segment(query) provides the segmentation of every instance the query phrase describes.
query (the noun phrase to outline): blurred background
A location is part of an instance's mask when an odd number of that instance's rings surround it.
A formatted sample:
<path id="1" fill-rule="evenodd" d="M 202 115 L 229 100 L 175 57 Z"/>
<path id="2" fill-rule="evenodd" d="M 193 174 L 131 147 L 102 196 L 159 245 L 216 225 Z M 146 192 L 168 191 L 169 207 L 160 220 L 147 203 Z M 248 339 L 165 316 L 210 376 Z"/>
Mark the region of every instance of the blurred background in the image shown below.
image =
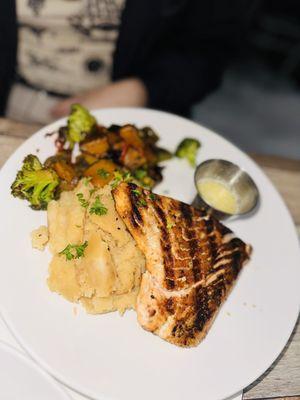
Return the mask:
<path id="1" fill-rule="evenodd" d="M 226 72 L 221 88 L 209 96 L 200 104 L 195 105 L 193 109 L 193 119 L 223 135 L 246 151 L 283 156 L 300 159 L 300 1 L 290 0 L 264 0 L 260 11 L 253 22 L 245 47 L 239 57 Z"/>
<path id="2" fill-rule="evenodd" d="M 67 114 L 72 103 L 78 102 L 88 108 L 97 108 L 115 106 L 146 106 L 167 110 L 184 115 L 189 115 L 190 106 L 197 99 L 204 99 L 192 107 L 191 118 L 229 139 L 246 151 L 300 159 L 300 2 L 296 0 L 251 0 L 242 2 L 227 0 L 211 1 L 191 0 L 186 2 L 186 9 L 180 10 L 182 0 L 149 1 L 99 0 L 0 0 L 0 49 L 8 54 L 0 60 L 0 115 L 3 93 L 8 92 L 6 82 L 12 79 L 13 83 L 5 115 L 14 120 L 44 124 Z M 243 46 L 235 60 L 231 59 L 231 48 L 241 37 Z M 215 90 L 226 62 L 222 63 L 222 58 L 231 60 L 220 87 Z M 12 76 L 14 72 L 13 55 L 18 43 L 18 59 L 16 76 Z M 17 22 L 12 14 L 10 22 L 8 13 L 13 14 L 13 3 L 17 8 Z M 244 20 L 251 20 L 251 26 L 244 41 L 244 33 L 248 25 Z M 157 28 L 164 14 L 164 30 Z M 153 46 L 147 38 L 156 37 Z M 6 31 L 10 32 L 8 41 L 5 36 Z M 145 23 L 134 23 L 142 18 Z"/>

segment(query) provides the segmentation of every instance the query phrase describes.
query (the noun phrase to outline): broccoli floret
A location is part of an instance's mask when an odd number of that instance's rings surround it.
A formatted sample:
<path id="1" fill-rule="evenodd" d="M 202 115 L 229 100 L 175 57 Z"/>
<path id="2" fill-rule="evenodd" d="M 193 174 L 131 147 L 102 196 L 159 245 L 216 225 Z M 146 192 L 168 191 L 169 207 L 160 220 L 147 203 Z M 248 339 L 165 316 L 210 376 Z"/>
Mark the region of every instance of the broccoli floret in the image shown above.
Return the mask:
<path id="1" fill-rule="evenodd" d="M 36 171 L 42 169 L 43 166 L 42 165 L 39 159 L 34 155 L 30 154 L 24 159 L 23 163 L 22 170 L 32 171 Z"/>
<path id="2" fill-rule="evenodd" d="M 15 180 L 11 186 L 11 192 L 13 196 L 28 200 L 31 204 L 31 208 L 38 210 L 47 208 L 48 203 L 55 198 L 57 186 L 58 186 L 60 181 L 55 171 L 49 168 L 44 168 L 38 158 L 33 155 L 29 155 L 24 159 L 22 169 L 18 172 Z"/>
<path id="3" fill-rule="evenodd" d="M 87 109 L 79 104 L 73 104 L 71 107 L 71 112 L 68 119 L 66 134 L 68 140 L 72 149 L 74 147 L 74 143 L 78 143 L 84 140 L 87 135 L 91 133 L 96 125 L 96 120 L 90 113 Z"/>
<path id="4" fill-rule="evenodd" d="M 200 147 L 200 143 L 198 140 L 190 138 L 186 138 L 179 144 L 175 153 L 176 156 L 180 158 L 186 158 L 193 168 L 196 164 L 196 160 L 197 152 Z"/>

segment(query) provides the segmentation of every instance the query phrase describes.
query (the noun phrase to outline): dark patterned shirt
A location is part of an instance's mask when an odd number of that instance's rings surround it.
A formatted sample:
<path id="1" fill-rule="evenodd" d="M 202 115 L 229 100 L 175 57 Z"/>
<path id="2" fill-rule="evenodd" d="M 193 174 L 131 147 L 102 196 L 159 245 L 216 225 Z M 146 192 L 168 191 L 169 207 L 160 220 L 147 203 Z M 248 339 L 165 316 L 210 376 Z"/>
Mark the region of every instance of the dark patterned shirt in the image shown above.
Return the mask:
<path id="1" fill-rule="evenodd" d="M 19 27 L 18 72 L 19 76 L 36 88 L 59 93 L 70 95 L 99 86 L 104 85 L 109 82 L 112 63 L 112 54 L 114 50 L 120 22 L 120 17 L 125 0 L 17 0 L 17 11 Z"/>

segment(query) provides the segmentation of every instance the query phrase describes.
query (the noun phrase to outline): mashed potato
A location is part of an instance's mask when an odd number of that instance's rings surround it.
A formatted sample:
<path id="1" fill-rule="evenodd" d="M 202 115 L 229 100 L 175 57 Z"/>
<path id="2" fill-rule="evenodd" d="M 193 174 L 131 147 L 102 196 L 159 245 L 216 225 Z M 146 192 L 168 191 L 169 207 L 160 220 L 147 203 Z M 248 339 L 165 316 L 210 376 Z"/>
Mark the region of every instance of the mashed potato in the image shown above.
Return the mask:
<path id="1" fill-rule="evenodd" d="M 47 227 L 42 225 L 38 228 L 32 231 L 31 234 L 31 239 L 32 247 L 37 249 L 41 251 L 43 251 L 48 242 L 49 238 L 48 229 Z"/>
<path id="2" fill-rule="evenodd" d="M 145 263 L 144 258 L 115 209 L 114 202 L 109 185 L 93 192 L 91 185 L 82 180 L 72 192 L 63 192 L 60 199 L 49 204 L 48 209 L 49 247 L 53 255 L 49 268 L 48 285 L 51 291 L 57 292 L 70 301 L 81 303 L 89 313 L 101 313 L 118 310 L 122 313 L 129 308 L 134 308 Z M 67 261 L 65 256 L 58 254 L 69 244 L 83 244 L 86 240 L 87 244 L 83 257 Z M 91 214 L 90 209 L 98 195 L 107 211 L 104 215 Z M 82 193 L 84 199 L 90 203 L 87 207 L 83 207 L 78 199 L 77 193 Z"/>

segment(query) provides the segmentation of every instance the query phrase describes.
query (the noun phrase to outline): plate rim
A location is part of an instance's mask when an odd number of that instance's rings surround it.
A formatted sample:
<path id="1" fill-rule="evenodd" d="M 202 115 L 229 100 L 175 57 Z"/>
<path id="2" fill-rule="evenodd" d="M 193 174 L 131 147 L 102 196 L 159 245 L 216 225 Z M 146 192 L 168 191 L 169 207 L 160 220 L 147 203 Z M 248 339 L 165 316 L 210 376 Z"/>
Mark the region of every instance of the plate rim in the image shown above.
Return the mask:
<path id="1" fill-rule="evenodd" d="M 34 360 L 30 358 L 12 345 L 0 339 L 0 351 L 2 350 L 8 353 L 18 360 L 21 360 L 21 364 L 26 364 L 29 368 L 33 370 L 53 387 L 55 388 L 56 392 L 62 396 L 61 399 L 64 400 L 72 400 L 68 393 L 65 391 L 64 386 L 61 386 L 61 383 L 58 383 L 55 378 L 51 375 Z"/>
<path id="2" fill-rule="evenodd" d="M 296 228 L 290 212 L 281 194 L 259 165 L 245 152 L 239 148 L 236 144 L 225 138 L 213 130 L 197 122 L 181 116 L 164 111 L 139 107 L 107 107 L 109 108 L 93 109 L 90 111 L 97 116 L 102 112 L 113 112 L 118 113 L 118 111 L 125 112 L 145 112 L 151 114 L 160 114 L 173 119 L 179 119 L 186 123 L 193 125 L 198 128 L 203 129 L 208 133 L 234 147 L 234 149 L 250 162 L 264 177 L 268 182 L 274 191 L 275 190 L 289 220 L 289 224 L 291 229 L 291 234 L 296 238 L 298 243 L 298 236 Z M 14 329 L 14 325 L 0 303 L 0 315 L 10 331 L 21 346 L 32 359 L 45 371 L 53 378 L 72 390 L 82 395 L 94 400 L 121 400 L 118 398 L 109 396 L 105 394 L 91 393 L 78 383 L 74 384 L 57 372 L 52 370 L 52 368 L 36 354 L 34 350 L 23 341 L 21 335 Z M 290 318 L 290 323 L 285 325 L 285 327 L 289 326 L 289 329 L 285 329 L 285 333 L 281 342 L 277 347 L 271 362 L 263 363 L 266 365 L 260 368 L 259 372 L 253 373 L 252 377 L 246 380 L 247 382 L 240 387 L 233 393 L 226 393 L 225 396 L 219 397 L 215 400 L 223 400 L 234 395 L 247 387 L 263 375 L 266 370 L 278 359 L 285 348 L 293 332 L 299 316 L 300 310 L 300 295 L 296 313 L 294 319 Z M 16 153 L 21 152 L 23 147 L 37 136 L 43 131 L 49 130 L 60 123 L 65 123 L 67 117 L 63 117 L 49 124 L 42 127 L 25 140 L 10 156 L 1 168 L 0 173 L 0 185 L 1 181 L 2 170 Z M 300 263 L 300 246 L 297 247 L 297 258 Z"/>

